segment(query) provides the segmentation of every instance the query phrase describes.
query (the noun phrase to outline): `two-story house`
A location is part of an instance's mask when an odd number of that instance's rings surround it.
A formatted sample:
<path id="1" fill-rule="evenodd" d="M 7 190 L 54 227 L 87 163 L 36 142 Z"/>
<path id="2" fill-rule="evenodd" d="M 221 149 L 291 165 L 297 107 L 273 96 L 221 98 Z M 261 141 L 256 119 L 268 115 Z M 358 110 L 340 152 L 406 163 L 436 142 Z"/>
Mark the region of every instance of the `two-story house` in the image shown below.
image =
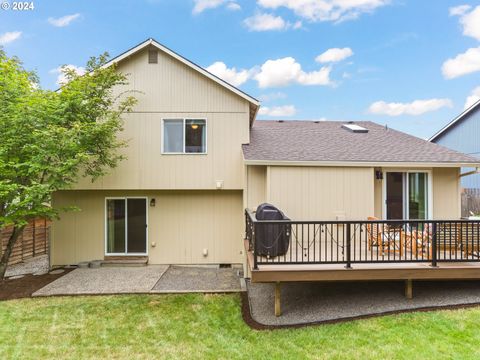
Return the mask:
<path id="1" fill-rule="evenodd" d="M 81 211 L 66 212 L 52 226 L 51 265 L 61 265 L 119 257 L 146 258 L 152 264 L 232 264 L 245 262 L 245 250 L 243 240 L 245 231 L 244 208 L 254 208 L 265 201 L 276 204 L 293 220 L 365 220 L 370 216 L 385 219 L 456 219 L 460 217 L 460 167 L 480 165 L 477 159 L 371 122 L 348 124 L 325 121 L 255 121 L 260 104 L 257 100 L 155 41 L 149 39 L 112 60 L 109 64 L 117 64 L 118 71 L 128 74 L 128 89 L 136 91 L 138 102 L 133 112 L 124 116 L 124 131 L 119 135 L 129 143 L 123 151 L 127 158 L 108 175 L 93 183 L 86 179 L 77 184 L 73 190 L 59 191 L 54 196 L 53 205 L 58 207 L 76 205 Z"/>

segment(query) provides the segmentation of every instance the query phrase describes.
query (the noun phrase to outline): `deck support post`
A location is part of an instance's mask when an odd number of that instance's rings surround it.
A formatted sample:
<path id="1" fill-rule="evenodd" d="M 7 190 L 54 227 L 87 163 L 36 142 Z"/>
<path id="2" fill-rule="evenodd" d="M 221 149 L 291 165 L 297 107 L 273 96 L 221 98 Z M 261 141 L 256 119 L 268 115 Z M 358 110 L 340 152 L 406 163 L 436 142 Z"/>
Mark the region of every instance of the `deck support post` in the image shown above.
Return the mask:
<path id="1" fill-rule="evenodd" d="M 405 297 L 408 299 L 412 299 L 413 297 L 413 283 L 412 279 L 407 279 L 405 282 Z"/>
<path id="2" fill-rule="evenodd" d="M 276 282 L 275 285 L 275 316 L 277 317 L 281 316 L 281 289 L 280 282 Z"/>

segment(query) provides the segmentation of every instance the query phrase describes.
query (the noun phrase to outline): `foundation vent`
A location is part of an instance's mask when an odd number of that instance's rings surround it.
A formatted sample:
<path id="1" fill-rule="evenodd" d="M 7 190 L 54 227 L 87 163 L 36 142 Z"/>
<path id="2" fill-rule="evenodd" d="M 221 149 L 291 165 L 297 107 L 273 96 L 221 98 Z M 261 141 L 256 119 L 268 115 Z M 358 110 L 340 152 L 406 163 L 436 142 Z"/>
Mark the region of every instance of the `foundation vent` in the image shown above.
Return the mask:
<path id="1" fill-rule="evenodd" d="M 148 52 L 148 63 L 151 64 L 157 64 L 158 62 L 158 50 L 154 49 L 150 49 Z"/>

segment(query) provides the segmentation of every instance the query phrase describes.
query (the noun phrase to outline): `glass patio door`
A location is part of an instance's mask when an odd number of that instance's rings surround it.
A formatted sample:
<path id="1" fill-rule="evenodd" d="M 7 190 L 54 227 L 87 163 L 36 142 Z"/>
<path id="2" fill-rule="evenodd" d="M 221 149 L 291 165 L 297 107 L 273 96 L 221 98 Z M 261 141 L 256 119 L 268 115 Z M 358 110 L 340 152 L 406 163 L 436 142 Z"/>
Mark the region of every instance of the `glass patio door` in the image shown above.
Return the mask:
<path id="1" fill-rule="evenodd" d="M 112 198 L 106 200 L 106 255 L 145 255 L 147 252 L 147 198 Z"/>
<path id="2" fill-rule="evenodd" d="M 404 207 L 404 174 L 400 172 L 387 172 L 386 179 L 386 219 L 403 219 L 405 214 Z"/>
<path id="3" fill-rule="evenodd" d="M 386 172 L 385 197 L 385 211 L 387 219 L 428 219 L 428 172 Z"/>
<path id="4" fill-rule="evenodd" d="M 427 219 L 427 210 L 428 212 L 427 203 L 428 199 L 427 194 L 428 194 L 427 187 L 427 173 L 419 172 L 416 173 L 412 172 L 407 174 L 408 176 L 408 182 L 407 186 L 408 190 L 408 210 L 407 219 Z"/>

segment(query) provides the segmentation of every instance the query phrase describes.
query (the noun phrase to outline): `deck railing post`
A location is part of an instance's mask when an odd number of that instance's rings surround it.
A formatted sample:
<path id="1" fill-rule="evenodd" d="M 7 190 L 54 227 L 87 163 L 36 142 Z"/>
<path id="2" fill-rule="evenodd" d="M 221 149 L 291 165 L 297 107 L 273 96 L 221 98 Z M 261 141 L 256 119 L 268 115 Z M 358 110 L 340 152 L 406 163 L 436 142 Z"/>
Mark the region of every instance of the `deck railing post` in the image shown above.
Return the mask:
<path id="1" fill-rule="evenodd" d="M 351 228 L 350 224 L 345 224 L 346 230 L 346 268 L 349 269 L 351 268 Z"/>
<path id="2" fill-rule="evenodd" d="M 246 209 L 244 214 L 245 218 L 245 239 L 248 240 L 249 240 L 249 236 L 248 231 L 249 224 L 248 213 Z"/>
<path id="3" fill-rule="evenodd" d="M 431 235 L 432 241 L 432 259 L 431 266 L 433 267 L 437 267 L 437 226 L 436 222 L 433 222 L 432 225 L 431 230 L 432 228 L 432 237 Z"/>
<path id="4" fill-rule="evenodd" d="M 254 255 L 253 253 L 254 260 L 254 264 L 253 268 L 256 270 L 258 270 L 257 260 L 258 248 L 257 242 L 255 238 L 258 224 L 254 222 L 253 224 L 253 228 L 251 236 L 251 241 L 253 241 L 254 247 Z"/>

